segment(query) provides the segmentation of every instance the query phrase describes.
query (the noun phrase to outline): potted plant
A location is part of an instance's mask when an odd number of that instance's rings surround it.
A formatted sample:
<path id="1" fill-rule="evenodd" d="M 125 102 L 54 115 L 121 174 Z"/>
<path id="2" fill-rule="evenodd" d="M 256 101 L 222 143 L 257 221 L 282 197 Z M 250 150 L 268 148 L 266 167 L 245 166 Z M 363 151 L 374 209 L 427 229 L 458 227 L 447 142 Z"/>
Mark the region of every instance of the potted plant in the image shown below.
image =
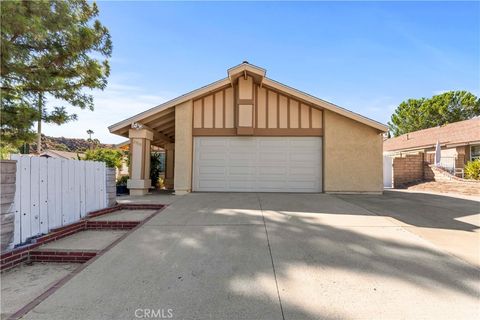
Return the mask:
<path id="1" fill-rule="evenodd" d="M 126 175 L 118 178 L 116 184 L 116 193 L 119 194 L 127 194 L 128 192 L 127 183 L 127 179 L 128 181 L 129 177 L 130 176 Z"/>

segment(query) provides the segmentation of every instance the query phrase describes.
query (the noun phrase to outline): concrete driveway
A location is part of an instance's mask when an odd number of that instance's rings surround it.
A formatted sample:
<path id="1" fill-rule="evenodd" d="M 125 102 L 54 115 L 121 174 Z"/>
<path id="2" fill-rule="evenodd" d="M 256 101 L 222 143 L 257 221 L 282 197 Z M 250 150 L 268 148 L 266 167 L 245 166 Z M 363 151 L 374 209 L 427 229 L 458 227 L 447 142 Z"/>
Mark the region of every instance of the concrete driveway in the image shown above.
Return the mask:
<path id="1" fill-rule="evenodd" d="M 417 198 L 407 194 L 389 192 L 382 196 L 335 196 L 323 194 L 268 194 L 198 193 L 175 198 L 171 205 L 85 269 L 26 315 L 25 319 L 134 319 L 139 318 L 210 319 L 470 319 L 480 317 L 480 270 L 477 265 L 479 234 L 478 202 L 451 198 L 440 203 L 429 195 Z M 468 248 L 464 252 L 477 251 L 464 257 L 430 238 L 437 230 L 466 233 L 465 237 L 455 234 Z"/>

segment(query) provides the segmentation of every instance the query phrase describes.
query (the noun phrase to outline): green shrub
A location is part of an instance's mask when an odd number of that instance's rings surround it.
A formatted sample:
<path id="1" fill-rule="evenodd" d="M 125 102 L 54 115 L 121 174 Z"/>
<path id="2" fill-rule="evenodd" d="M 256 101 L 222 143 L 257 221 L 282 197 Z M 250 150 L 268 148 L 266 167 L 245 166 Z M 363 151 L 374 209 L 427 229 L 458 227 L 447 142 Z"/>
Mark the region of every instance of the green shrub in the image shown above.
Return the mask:
<path id="1" fill-rule="evenodd" d="M 10 158 L 10 154 L 19 152 L 18 148 L 13 147 L 8 145 L 3 145 L 5 146 L 0 146 L 0 159 L 3 160 L 8 159 Z"/>
<path id="2" fill-rule="evenodd" d="M 112 168 L 121 168 L 124 155 L 122 151 L 111 149 L 100 148 L 86 151 L 84 160 L 89 160 L 105 162 L 106 166 Z"/>
<path id="3" fill-rule="evenodd" d="M 480 180 L 480 159 L 475 159 L 477 160 L 467 162 L 467 163 L 464 168 L 465 176 L 467 179 L 471 179 Z"/>
<path id="4" fill-rule="evenodd" d="M 161 157 L 162 157 L 161 153 L 156 152 L 152 152 L 154 153 L 151 153 L 150 170 L 150 177 L 152 185 L 152 186 L 157 187 L 159 184 L 159 178 L 161 170 Z"/>
<path id="5" fill-rule="evenodd" d="M 127 185 L 127 181 L 129 178 L 129 176 L 127 175 L 123 176 L 121 176 L 117 179 L 116 184 L 118 186 L 125 186 Z"/>

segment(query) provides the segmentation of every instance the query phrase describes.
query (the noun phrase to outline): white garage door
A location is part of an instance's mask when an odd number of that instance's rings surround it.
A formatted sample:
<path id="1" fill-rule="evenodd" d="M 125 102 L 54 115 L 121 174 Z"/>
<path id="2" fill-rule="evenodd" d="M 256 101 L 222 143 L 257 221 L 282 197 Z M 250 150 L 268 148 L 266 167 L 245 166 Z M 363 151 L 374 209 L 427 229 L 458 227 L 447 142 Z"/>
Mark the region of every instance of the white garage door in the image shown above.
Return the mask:
<path id="1" fill-rule="evenodd" d="M 322 141 L 320 137 L 195 137 L 194 142 L 194 158 L 193 191 L 199 191 L 282 192 L 322 192 Z"/>

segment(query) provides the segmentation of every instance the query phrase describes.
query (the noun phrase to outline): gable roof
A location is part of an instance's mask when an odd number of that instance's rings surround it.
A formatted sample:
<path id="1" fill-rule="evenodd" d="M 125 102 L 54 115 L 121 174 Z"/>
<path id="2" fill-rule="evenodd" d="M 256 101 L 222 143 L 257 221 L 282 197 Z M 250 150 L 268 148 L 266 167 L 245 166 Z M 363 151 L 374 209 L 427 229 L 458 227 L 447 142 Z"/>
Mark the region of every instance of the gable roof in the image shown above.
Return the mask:
<path id="1" fill-rule="evenodd" d="M 385 140 L 383 146 L 383 151 L 403 151 L 408 150 L 434 147 L 438 140 L 441 145 L 453 146 L 456 145 L 471 144 L 476 142 L 480 144 L 480 116 L 469 120 L 461 121 L 445 125 L 412 132 L 393 138 Z"/>
<path id="2" fill-rule="evenodd" d="M 341 107 L 298 90 L 266 77 L 265 78 L 266 70 L 264 69 L 245 62 L 227 70 L 228 77 L 222 79 L 187 93 L 157 106 L 140 113 L 108 127 L 109 131 L 113 133 L 130 125 L 135 122 L 140 122 L 144 119 L 157 113 L 197 97 L 211 92 L 217 89 L 231 84 L 234 79 L 236 79 L 235 75 L 241 74 L 248 72 L 259 78 L 258 82 L 262 84 L 297 97 L 325 109 L 339 114 L 374 128 L 382 132 L 387 132 L 387 126 L 381 123 Z"/>
<path id="3" fill-rule="evenodd" d="M 78 159 L 78 157 L 82 158 L 86 156 L 82 153 L 71 152 L 67 151 L 55 150 L 48 149 L 50 150 L 46 150 L 38 156 L 45 157 L 59 158 L 66 159 Z"/>

